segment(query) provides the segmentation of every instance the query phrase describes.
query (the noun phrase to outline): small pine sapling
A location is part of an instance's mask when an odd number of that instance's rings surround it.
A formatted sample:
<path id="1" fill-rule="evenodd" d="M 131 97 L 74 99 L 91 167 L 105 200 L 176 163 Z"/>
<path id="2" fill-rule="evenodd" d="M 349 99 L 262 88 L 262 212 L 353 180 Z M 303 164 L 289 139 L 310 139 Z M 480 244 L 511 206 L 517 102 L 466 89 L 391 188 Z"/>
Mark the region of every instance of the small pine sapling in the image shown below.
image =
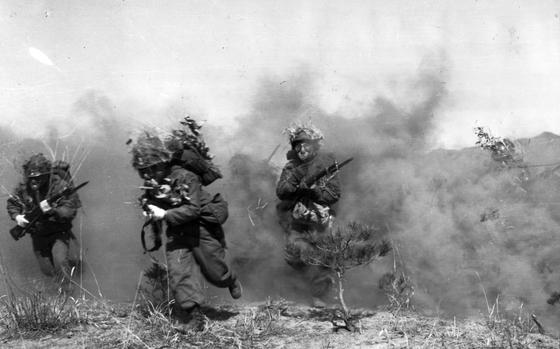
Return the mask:
<path id="1" fill-rule="evenodd" d="M 337 296 L 342 313 L 341 319 L 344 324 L 339 326 L 333 321 L 336 330 L 343 328 L 352 332 L 359 331 L 344 300 L 344 279 L 346 271 L 360 266 L 364 266 L 386 255 L 391 249 L 390 242 L 380 236 L 381 232 L 370 226 L 355 222 L 351 222 L 345 225 L 331 228 L 322 234 L 318 234 L 311 242 L 314 248 L 301 248 L 296 245 L 291 244 L 286 247 L 286 253 L 297 258 L 307 265 L 325 267 L 333 272 L 336 284 Z"/>

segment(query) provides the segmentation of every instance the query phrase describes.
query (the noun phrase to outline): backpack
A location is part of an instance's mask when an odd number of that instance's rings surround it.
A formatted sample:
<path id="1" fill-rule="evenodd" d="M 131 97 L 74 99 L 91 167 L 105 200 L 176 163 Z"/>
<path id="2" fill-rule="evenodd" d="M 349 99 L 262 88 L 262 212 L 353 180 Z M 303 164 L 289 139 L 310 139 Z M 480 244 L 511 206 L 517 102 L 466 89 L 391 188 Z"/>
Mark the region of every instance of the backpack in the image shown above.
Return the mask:
<path id="1" fill-rule="evenodd" d="M 55 160 L 52 164 L 51 172 L 57 175 L 63 180 L 72 186 L 74 186 L 73 180 L 72 176 L 70 172 L 70 164 L 67 162 L 63 160 Z"/>
<path id="2" fill-rule="evenodd" d="M 184 149 L 175 152 L 172 158 L 180 166 L 196 174 L 201 178 L 201 182 L 203 186 L 208 186 L 216 180 L 223 177 L 219 170 L 211 161 L 207 160 L 195 149 L 185 147 Z"/>
<path id="3" fill-rule="evenodd" d="M 227 202 L 219 192 L 213 196 L 211 200 L 207 202 L 203 202 L 200 213 L 202 220 L 208 223 L 217 224 L 221 225 L 225 223 L 229 215 Z"/>

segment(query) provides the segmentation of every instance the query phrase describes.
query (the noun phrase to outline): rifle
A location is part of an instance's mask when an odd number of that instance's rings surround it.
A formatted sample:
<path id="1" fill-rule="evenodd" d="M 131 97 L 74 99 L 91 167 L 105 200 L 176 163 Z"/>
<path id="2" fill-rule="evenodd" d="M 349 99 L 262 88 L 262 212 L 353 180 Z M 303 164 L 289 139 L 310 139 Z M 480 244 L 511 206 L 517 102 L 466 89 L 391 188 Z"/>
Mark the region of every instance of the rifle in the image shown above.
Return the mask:
<path id="1" fill-rule="evenodd" d="M 29 230 L 44 214 L 40 207 L 36 206 L 31 212 L 25 214 L 24 217 L 30 222 L 24 227 L 17 225 L 9 231 L 10 235 L 17 241 L 26 234 Z M 89 183 L 89 181 L 86 181 L 75 187 L 66 187 L 58 193 L 53 195 L 45 200 L 51 205 L 56 203 L 65 196 L 71 195 Z"/>
<path id="2" fill-rule="evenodd" d="M 151 213 L 147 206 L 149 204 L 153 204 L 158 206 L 171 207 L 175 207 L 181 205 L 184 201 L 188 201 L 191 199 L 185 194 L 189 186 L 183 185 L 180 189 L 180 195 L 171 192 L 172 184 L 168 178 L 164 179 L 165 184 L 160 184 L 153 179 L 145 181 L 143 186 L 137 187 L 140 189 L 145 190 L 145 194 L 141 198 L 141 205 L 146 213 Z"/>
<path id="3" fill-rule="evenodd" d="M 147 206 L 151 204 L 159 206 L 163 206 L 166 208 L 176 207 L 191 199 L 185 194 L 189 186 L 183 185 L 180 189 L 180 195 L 178 196 L 171 192 L 171 186 L 168 178 L 164 179 L 165 184 L 159 184 L 153 179 L 145 181 L 144 185 L 138 188 L 145 190 L 145 194 L 140 199 L 140 203 L 141 207 L 146 214 L 146 219 L 141 229 L 141 241 L 144 253 L 156 251 L 161 247 L 161 236 L 163 228 L 161 221 L 154 221 L 152 218 L 152 210 Z M 154 246 L 148 249 L 146 243 L 146 228 L 151 225 L 154 238 Z"/>
<path id="4" fill-rule="evenodd" d="M 322 177 L 328 174 L 334 174 L 341 168 L 353 160 L 353 156 L 339 163 L 335 161 L 333 164 L 326 168 L 325 168 L 309 177 L 304 180 L 304 182 L 307 187 L 311 187 L 314 184 Z"/>

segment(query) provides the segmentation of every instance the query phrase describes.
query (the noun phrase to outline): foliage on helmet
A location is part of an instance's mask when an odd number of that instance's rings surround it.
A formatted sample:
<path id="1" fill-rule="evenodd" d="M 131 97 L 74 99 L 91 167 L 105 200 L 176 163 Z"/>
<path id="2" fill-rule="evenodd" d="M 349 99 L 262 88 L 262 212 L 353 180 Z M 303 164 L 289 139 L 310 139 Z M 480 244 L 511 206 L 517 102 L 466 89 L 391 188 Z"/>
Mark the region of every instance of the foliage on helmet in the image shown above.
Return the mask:
<path id="1" fill-rule="evenodd" d="M 159 137 L 146 131 L 140 135 L 133 146 L 131 151 L 132 155 L 132 166 L 137 169 L 146 168 L 163 162 L 167 162 L 170 160 L 171 156 L 170 152 L 168 151 Z"/>
<path id="2" fill-rule="evenodd" d="M 39 154 L 32 155 L 29 159 L 23 166 L 25 176 L 30 177 L 35 177 L 51 173 L 52 163 L 41 153 L 37 153 Z"/>
<path id="3" fill-rule="evenodd" d="M 211 161 L 213 157 L 210 153 L 209 148 L 206 144 L 200 131 L 201 127 L 191 116 L 187 116 L 179 123 L 183 126 L 181 128 L 172 130 L 170 134 L 165 139 L 165 147 L 172 153 L 174 158 L 185 168 L 201 176 L 203 185 L 208 185 L 217 179 L 222 177 L 220 170 Z"/>
<path id="4" fill-rule="evenodd" d="M 315 142 L 320 146 L 324 137 L 321 131 L 314 125 L 310 122 L 296 122 L 298 123 L 293 123 L 283 131 L 289 136 L 289 141 L 292 146 L 299 142 L 308 141 Z"/>
<path id="5" fill-rule="evenodd" d="M 210 153 L 209 148 L 206 144 L 200 131 L 202 125 L 198 124 L 194 119 L 187 115 L 181 123 L 182 128 L 172 130 L 170 135 L 165 138 L 165 145 L 168 150 L 173 153 L 187 149 L 193 150 L 206 160 L 210 160 L 214 157 Z"/>

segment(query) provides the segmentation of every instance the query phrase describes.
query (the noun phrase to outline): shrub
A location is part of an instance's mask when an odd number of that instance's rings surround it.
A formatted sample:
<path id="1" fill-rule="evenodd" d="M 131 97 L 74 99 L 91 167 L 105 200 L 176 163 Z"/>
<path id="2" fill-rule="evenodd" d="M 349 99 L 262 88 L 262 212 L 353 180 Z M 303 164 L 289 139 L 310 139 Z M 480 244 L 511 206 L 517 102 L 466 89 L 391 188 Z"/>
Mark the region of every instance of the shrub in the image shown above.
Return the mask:
<path id="1" fill-rule="evenodd" d="M 326 267 L 334 273 L 337 290 L 337 298 L 341 306 L 343 326 L 334 325 L 338 328 L 342 327 L 350 331 L 357 331 L 357 328 L 351 318 L 349 310 L 344 299 L 344 276 L 347 271 L 353 268 L 367 265 L 379 258 L 384 256 L 392 249 L 388 240 L 381 238 L 381 232 L 369 226 L 355 222 L 351 222 L 346 225 L 328 229 L 326 233 L 317 235 L 312 242 L 313 248 L 302 249 L 293 244 L 286 246 L 286 253 L 299 258 L 304 264 Z"/>

